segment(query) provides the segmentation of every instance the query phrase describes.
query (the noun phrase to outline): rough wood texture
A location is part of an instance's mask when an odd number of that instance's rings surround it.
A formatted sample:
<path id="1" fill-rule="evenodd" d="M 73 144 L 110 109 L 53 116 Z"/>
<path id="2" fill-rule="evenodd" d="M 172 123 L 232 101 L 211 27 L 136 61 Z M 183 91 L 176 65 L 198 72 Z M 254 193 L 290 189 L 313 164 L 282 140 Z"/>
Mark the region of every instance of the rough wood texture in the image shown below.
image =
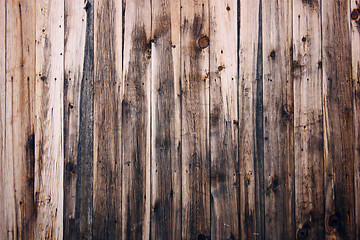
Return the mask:
<path id="1" fill-rule="evenodd" d="M 322 99 L 322 71 L 321 48 L 321 2 L 317 0 L 309 2 L 294 0 L 293 11 L 293 65 L 294 87 L 294 142 L 295 178 L 295 209 L 297 233 L 297 238 L 322 239 L 324 235 L 324 229 L 323 164 L 324 155 Z"/>
<path id="2" fill-rule="evenodd" d="M 65 74 L 64 85 L 64 159 L 65 163 L 64 176 L 64 239 L 91 239 L 92 235 L 92 208 L 93 186 L 93 79 L 94 59 L 93 30 L 94 26 L 93 17 L 94 2 L 90 0 L 84 2 L 80 1 L 65 0 L 65 44 L 64 67 Z"/>
<path id="3" fill-rule="evenodd" d="M 36 78 L 35 87 L 36 91 L 35 104 L 35 189 L 34 193 L 37 211 L 34 233 L 35 233 L 34 239 L 61 239 L 63 236 L 63 174 L 64 170 L 63 147 L 63 102 L 64 72 L 63 59 L 64 47 L 64 1 L 56 0 L 50 2 L 43 0 L 36 0 L 36 7 Z"/>
<path id="4" fill-rule="evenodd" d="M 271 239 L 295 239 L 294 186 L 293 140 L 293 93 L 292 66 L 292 0 L 288 1 L 262 1 L 263 53 L 263 68 L 264 74 L 263 78 L 264 112 L 264 174 L 265 208 L 265 237 Z"/>
<path id="5" fill-rule="evenodd" d="M 355 197 L 355 219 L 356 237 L 360 237 L 360 198 L 357 196 L 360 196 L 360 118 L 358 117 L 360 113 L 360 44 L 359 46 L 360 38 L 360 22 L 359 15 L 360 5 L 358 0 L 351 0 L 351 12 L 354 16 L 351 21 L 351 43 L 352 65 L 353 100 L 354 108 L 353 116 L 354 118 L 354 185 L 355 189 L 354 193 Z"/>
<path id="6" fill-rule="evenodd" d="M 151 239 L 181 239 L 181 145 L 180 98 L 181 98 L 180 89 L 180 2 L 168 0 L 152 0 L 152 34 L 151 55 L 151 104 L 152 108 L 151 129 L 151 207 Z"/>
<path id="7" fill-rule="evenodd" d="M 326 238 L 331 239 L 355 239 L 354 196 L 354 149 L 353 102 L 352 98 L 353 94 L 353 84 L 351 78 L 352 71 L 351 66 L 350 9 L 350 1 L 333 1 L 322 1 L 322 45 L 323 67 L 323 101 L 324 123 L 324 152 L 325 212 Z"/>
<path id="8" fill-rule="evenodd" d="M 122 155 L 122 177 L 123 181 L 122 188 L 122 235 L 123 239 L 145 239 L 149 238 L 150 230 L 150 163 L 150 131 L 151 123 L 150 118 L 151 110 L 150 93 L 151 85 L 151 57 L 152 59 L 151 47 L 154 43 L 151 38 L 151 4 L 150 0 L 134 0 L 126 1 L 124 21 L 123 73 L 122 110 L 122 133 L 121 137 Z M 151 209 L 152 212 L 156 209 Z"/>
<path id="9" fill-rule="evenodd" d="M 5 142 L 5 133 L 6 127 L 5 128 L 6 119 L 5 121 L 6 113 L 5 115 L 6 103 L 6 54 L 6 0 L 0 0 L 0 193 L 7 193 L 8 189 L 7 190 L 6 174 L 6 165 Z M 8 232 L 7 232 L 9 224 L 8 223 L 7 211 L 9 211 L 10 206 L 7 205 L 6 194 L 0 194 L 0 216 L 2 220 L 0 223 L 0 236 L 3 238 L 7 237 Z"/>
<path id="10" fill-rule="evenodd" d="M 261 36 L 262 32 L 261 25 L 261 1 L 240 1 L 239 52 L 239 138 L 240 181 L 240 221 L 241 239 L 264 239 L 263 209 L 264 201 L 262 196 L 263 180 L 263 142 L 262 105 L 262 95 L 263 81 L 261 73 L 262 69 L 262 59 Z"/>
<path id="11" fill-rule="evenodd" d="M 8 1 L 6 4 L 6 90 L 6 126 L 5 137 L 6 161 L 5 176 L 7 184 L 7 188 L 6 201 L 9 207 L 6 208 L 8 218 L 5 221 L 8 225 L 7 229 L 9 238 L 18 239 L 29 239 L 33 238 L 33 226 L 36 209 L 34 203 L 34 113 L 33 108 L 35 93 L 35 45 L 34 41 L 35 37 L 35 1 Z"/>
<path id="12" fill-rule="evenodd" d="M 122 46 L 122 3 L 118 1 L 100 1 L 96 0 L 94 8 L 94 118 L 94 173 L 93 178 L 94 182 L 93 189 L 93 226 L 92 230 L 94 239 L 114 239 L 118 238 L 121 231 L 121 198 L 122 194 L 121 189 L 122 176 L 121 172 L 122 168 L 121 151 L 121 92 L 122 54 L 121 50 Z"/>
<path id="13" fill-rule="evenodd" d="M 209 37 L 209 8 L 208 1 L 187 1 L 182 2 L 181 15 L 181 73 L 182 105 L 182 195 L 182 237 L 186 239 L 210 239 L 210 169 L 209 134 L 209 50 L 207 38 Z"/>
<path id="14" fill-rule="evenodd" d="M 238 41 L 237 26 L 237 2 L 234 0 L 227 2 L 223 1 L 209 0 L 210 15 L 210 59 L 210 92 L 209 96 L 210 100 L 210 133 L 211 191 L 210 201 L 211 209 L 211 238 L 216 239 L 234 239 L 238 237 L 239 231 L 238 199 L 239 195 L 239 184 L 238 145 L 238 85 L 237 70 L 238 72 L 237 55 L 233 53 L 237 48 Z"/>

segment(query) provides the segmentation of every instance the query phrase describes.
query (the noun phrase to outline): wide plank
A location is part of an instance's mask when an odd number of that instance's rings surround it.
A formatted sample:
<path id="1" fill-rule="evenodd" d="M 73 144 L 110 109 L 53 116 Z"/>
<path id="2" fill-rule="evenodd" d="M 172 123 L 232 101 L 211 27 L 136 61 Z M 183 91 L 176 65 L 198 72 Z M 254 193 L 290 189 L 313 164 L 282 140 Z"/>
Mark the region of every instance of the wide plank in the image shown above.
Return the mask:
<path id="1" fill-rule="evenodd" d="M 322 1 L 322 40 L 323 74 L 323 92 L 324 136 L 324 171 L 325 213 L 326 239 L 355 239 L 354 193 L 354 135 L 353 102 L 353 84 L 351 80 L 352 69 L 350 23 L 350 0 L 342 1 L 331 0 L 329 1 Z"/>
<path id="2" fill-rule="evenodd" d="M 94 28 L 93 15 L 94 4 L 93 0 L 79 1 L 65 0 L 65 13 L 64 40 L 65 44 L 64 57 L 64 72 L 65 76 L 64 83 L 64 162 L 65 166 L 64 173 L 64 239 L 91 239 L 92 233 L 93 163 L 93 99 L 94 43 L 93 45 L 94 37 L 93 32 Z"/>
<path id="3" fill-rule="evenodd" d="M 123 26 L 124 36 L 123 59 L 122 107 L 122 114 L 121 118 L 122 126 L 121 142 L 122 160 L 122 219 L 122 239 L 148 239 L 150 235 L 150 218 L 151 212 L 155 210 L 150 208 L 151 189 L 150 182 L 150 166 L 151 160 L 150 155 L 151 135 L 150 137 L 151 123 L 151 63 L 152 55 L 151 48 L 154 43 L 151 37 L 151 0 L 131 0 L 126 1 Z"/>
<path id="4" fill-rule="evenodd" d="M 34 235 L 34 239 L 63 239 L 63 180 L 64 170 L 63 139 L 63 99 L 64 75 L 64 1 L 58 0 L 51 1 L 41 0 L 36 0 L 36 52 L 35 113 L 35 197 L 37 211 Z"/>
<path id="5" fill-rule="evenodd" d="M 238 132 L 239 128 L 238 121 L 238 80 L 237 76 L 238 68 L 237 50 L 238 44 L 237 24 L 238 12 L 237 1 L 233 0 L 229 1 L 222 1 L 210 0 L 209 5 L 210 11 L 209 15 L 210 21 L 209 30 L 210 28 L 211 45 L 209 50 L 210 58 L 210 66 L 209 85 L 210 89 L 209 98 L 210 106 L 209 110 L 210 118 L 209 128 L 210 132 L 210 140 L 211 182 L 211 194 L 210 198 L 211 210 L 211 238 L 216 239 L 234 239 L 239 237 L 239 212 L 238 208 L 239 194 L 239 173 L 238 150 Z"/>
<path id="6" fill-rule="evenodd" d="M 151 57 L 151 125 L 151 233 L 151 239 L 181 239 L 181 144 L 181 110 L 180 101 L 181 97 L 180 86 L 180 1 L 162 0 L 152 0 L 152 34 Z"/>
<path id="7" fill-rule="evenodd" d="M 310 239 L 320 239 L 324 238 L 324 226 L 323 162 L 324 157 L 323 144 L 323 123 L 322 100 L 322 70 L 321 47 L 321 0 L 307 1 L 293 0 L 293 65 L 294 87 L 294 150 L 295 172 L 295 215 L 297 238 L 302 239 L 307 236 Z"/>
<path id="8" fill-rule="evenodd" d="M 292 66 L 292 0 L 287 1 L 262 1 L 263 57 L 263 103 L 264 145 L 264 170 L 265 236 L 270 239 L 295 239 L 294 172 L 293 149 L 293 89 Z"/>

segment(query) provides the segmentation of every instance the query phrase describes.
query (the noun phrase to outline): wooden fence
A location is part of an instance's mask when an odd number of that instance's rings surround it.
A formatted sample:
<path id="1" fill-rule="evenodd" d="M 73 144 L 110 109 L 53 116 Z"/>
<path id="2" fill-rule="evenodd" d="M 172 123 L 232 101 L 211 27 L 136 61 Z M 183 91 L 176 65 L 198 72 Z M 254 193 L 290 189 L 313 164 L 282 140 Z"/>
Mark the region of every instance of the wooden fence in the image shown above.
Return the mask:
<path id="1" fill-rule="evenodd" d="M 292 239 L 360 239 L 360 36 L 359 3 L 355 0 L 22 0 L 0 0 L 0 239 Z"/>

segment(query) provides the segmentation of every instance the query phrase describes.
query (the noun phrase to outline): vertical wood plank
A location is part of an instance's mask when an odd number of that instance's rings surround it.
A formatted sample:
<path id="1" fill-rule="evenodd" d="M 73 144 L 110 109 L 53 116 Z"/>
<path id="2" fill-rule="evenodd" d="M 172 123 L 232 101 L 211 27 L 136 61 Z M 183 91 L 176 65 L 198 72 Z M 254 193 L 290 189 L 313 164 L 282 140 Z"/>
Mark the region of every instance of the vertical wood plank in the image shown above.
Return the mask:
<path id="1" fill-rule="evenodd" d="M 261 74 L 262 69 L 261 8 L 261 1 L 247 1 L 240 1 L 240 24 L 239 29 L 240 33 L 239 46 L 239 126 L 240 130 L 239 135 L 239 140 L 240 182 L 240 217 L 241 239 L 264 239 L 263 226 L 263 184 L 263 157 L 262 96 L 263 80 Z"/>
<path id="2" fill-rule="evenodd" d="M 121 92 L 122 56 L 122 3 L 119 1 L 104 1 L 96 0 L 94 3 L 94 75 L 94 143 L 93 208 L 93 239 L 118 239 L 121 232 L 121 198 L 122 194 L 121 189 L 121 168 L 122 163 L 121 158 Z"/>
<path id="3" fill-rule="evenodd" d="M 209 31 L 209 5 L 207 0 L 193 1 L 185 0 L 181 2 L 181 79 L 182 101 L 182 206 L 182 237 L 185 239 L 203 239 L 210 238 L 210 173 L 209 138 L 209 51 L 208 43 Z"/>
<path id="4" fill-rule="evenodd" d="M 307 236 L 310 239 L 320 239 L 324 238 L 324 226 L 323 161 L 323 124 L 322 101 L 322 72 L 321 49 L 321 1 L 317 0 L 313 1 L 306 1 L 294 0 L 293 13 L 293 65 L 294 87 L 294 148 L 295 170 L 295 212 L 297 232 L 297 238 L 302 239 Z"/>
<path id="5" fill-rule="evenodd" d="M 35 45 L 34 41 L 35 37 L 35 1 L 7 1 L 6 6 L 6 88 L 6 125 L 5 136 L 6 161 L 7 165 L 5 172 L 7 188 L 6 197 L 9 205 L 6 208 L 8 218 L 6 220 L 9 225 L 7 230 L 9 238 L 22 238 L 29 239 L 33 238 L 33 226 L 35 213 L 34 196 L 34 115 L 33 107 L 35 94 Z"/>
<path id="6" fill-rule="evenodd" d="M 292 70 L 291 66 L 292 62 L 292 1 L 262 1 L 263 46 L 264 74 L 263 78 L 264 96 L 264 159 L 265 223 L 265 236 L 271 239 L 295 239 L 294 202 L 294 174 L 293 151 L 293 89 Z"/>
<path id="7" fill-rule="evenodd" d="M 326 239 L 355 239 L 354 196 L 354 137 L 353 114 L 353 84 L 351 80 L 351 65 L 350 16 L 350 1 L 322 1 L 322 45 L 323 67 L 323 101 L 324 123 L 324 168 Z"/>
<path id="8" fill-rule="evenodd" d="M 132 0 L 125 3 L 124 30 L 123 64 L 122 105 L 122 132 L 121 139 L 123 176 L 122 191 L 122 239 L 148 239 L 150 232 L 150 157 L 150 143 L 151 139 L 150 132 L 151 125 L 150 118 L 151 106 L 150 102 L 151 74 L 151 33 L 151 1 Z"/>
<path id="9" fill-rule="evenodd" d="M 93 27 L 94 29 L 93 14 L 94 4 L 93 0 L 79 1 L 65 0 L 65 42 L 64 69 L 65 73 L 64 86 L 64 160 L 65 164 L 64 175 L 64 239 L 92 239 L 92 227 L 93 165 L 93 76 L 94 62 Z"/>
<path id="10" fill-rule="evenodd" d="M 151 104 L 152 108 L 151 127 L 151 208 L 151 239 L 181 239 L 181 149 L 181 145 L 180 90 L 180 1 L 162 0 L 152 0 L 152 36 L 153 42 L 151 48 Z"/>
<path id="11" fill-rule="evenodd" d="M 211 183 L 211 238 L 216 239 L 234 239 L 239 237 L 239 211 L 238 207 L 239 187 L 238 142 L 238 82 L 237 73 L 238 69 L 237 58 L 238 37 L 237 30 L 237 1 L 233 0 L 229 1 L 222 1 L 210 0 L 209 3 L 210 12 L 209 16 L 210 20 L 210 37 L 211 45 L 209 50 L 210 54 L 210 101 L 210 137 Z"/>
<path id="12" fill-rule="evenodd" d="M 8 190 L 6 188 L 6 165 L 5 132 L 6 116 L 5 112 L 6 108 L 6 0 L 0 0 L 0 191 L 5 194 L 0 194 L 0 216 L 2 220 L 0 223 L 0 236 L 7 236 L 8 224 L 7 209 L 6 194 Z"/>
<path id="13" fill-rule="evenodd" d="M 36 79 L 35 86 L 36 92 L 35 107 L 35 198 L 37 209 L 36 224 L 34 232 L 35 234 L 34 239 L 62 239 L 63 235 L 63 174 L 64 170 L 63 147 L 63 98 L 64 76 L 63 59 L 64 47 L 64 1 L 58 0 L 52 1 L 36 0 Z"/>
<path id="14" fill-rule="evenodd" d="M 360 174 L 360 118 L 358 117 L 360 113 L 360 44 L 360 5 L 358 0 L 351 0 L 351 43 L 352 65 L 352 75 L 353 87 L 354 95 L 353 93 L 354 114 L 353 112 L 354 120 L 354 182 L 355 192 L 354 190 L 355 198 L 355 223 L 356 233 L 355 235 L 358 239 L 360 236 Z"/>

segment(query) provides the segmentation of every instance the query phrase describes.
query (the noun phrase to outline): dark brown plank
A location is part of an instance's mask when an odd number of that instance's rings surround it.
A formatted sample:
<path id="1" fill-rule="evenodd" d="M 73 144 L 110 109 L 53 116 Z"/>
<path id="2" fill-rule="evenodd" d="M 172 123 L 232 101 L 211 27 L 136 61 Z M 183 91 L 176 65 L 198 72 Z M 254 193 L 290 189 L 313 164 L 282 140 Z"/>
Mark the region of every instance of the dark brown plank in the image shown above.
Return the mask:
<path id="1" fill-rule="evenodd" d="M 94 3 L 94 166 L 93 185 L 93 239 L 119 239 L 121 231 L 121 195 L 122 197 L 121 184 L 122 182 L 121 175 L 121 94 L 122 60 L 121 48 L 122 30 L 122 3 L 118 1 L 104 1 L 96 0 Z"/>
<path id="2" fill-rule="evenodd" d="M 355 239 L 354 192 L 354 145 L 353 92 L 353 84 L 351 80 L 352 67 L 351 52 L 350 23 L 350 1 L 341 1 L 332 0 L 328 1 L 322 1 L 322 45 L 323 67 L 323 103 L 324 125 L 324 158 L 325 211 L 326 239 Z"/>
<path id="3" fill-rule="evenodd" d="M 153 42 L 151 48 L 151 74 L 152 78 L 151 97 L 152 114 L 151 123 L 151 201 L 151 239 L 181 239 L 181 146 L 180 97 L 180 25 L 180 1 L 162 0 L 152 0 L 152 36 Z"/>

